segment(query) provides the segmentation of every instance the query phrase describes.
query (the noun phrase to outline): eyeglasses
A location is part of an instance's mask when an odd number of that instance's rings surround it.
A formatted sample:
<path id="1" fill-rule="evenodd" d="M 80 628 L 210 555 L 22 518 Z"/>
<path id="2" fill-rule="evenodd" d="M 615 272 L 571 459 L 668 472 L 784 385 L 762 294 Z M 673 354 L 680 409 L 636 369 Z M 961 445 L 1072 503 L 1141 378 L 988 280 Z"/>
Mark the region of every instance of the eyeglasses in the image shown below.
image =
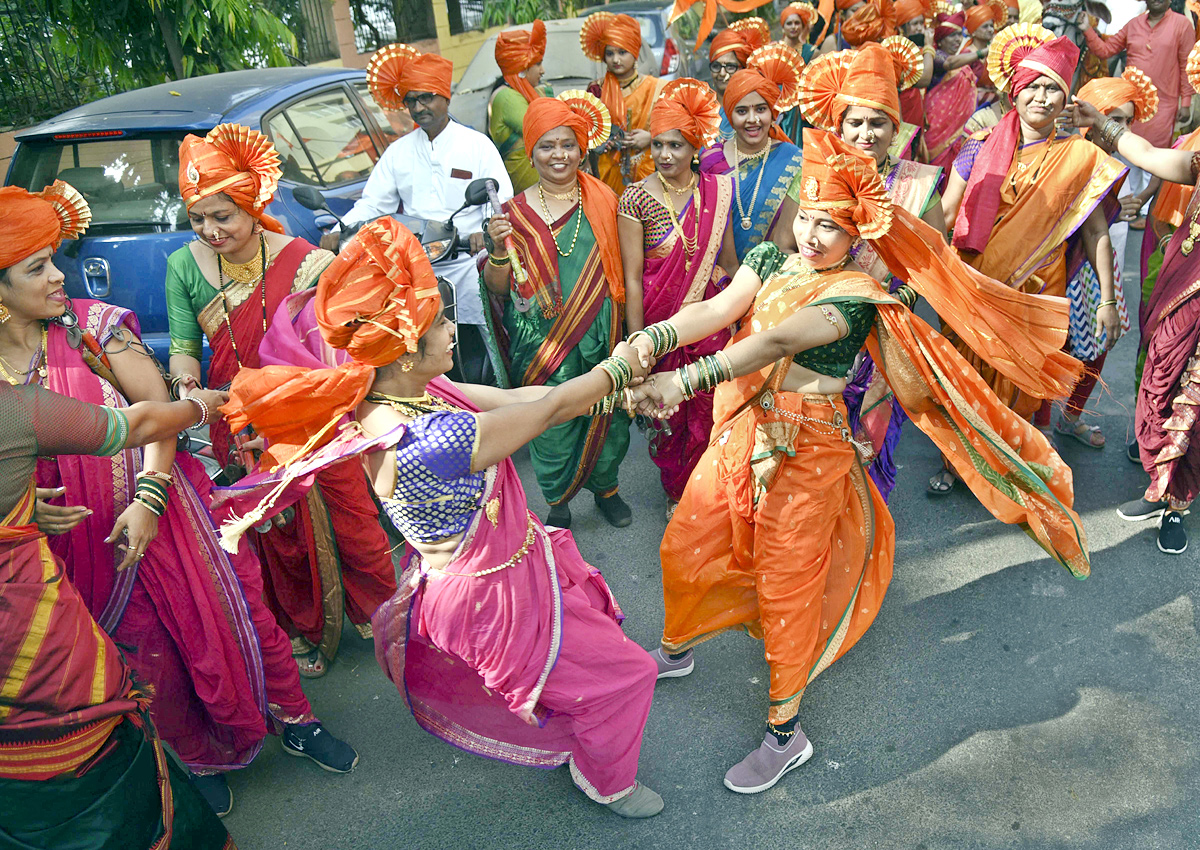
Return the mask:
<path id="1" fill-rule="evenodd" d="M 717 74 L 731 75 L 741 69 L 741 65 L 737 63 L 731 63 L 711 62 L 709 65 L 710 73 Z"/>
<path id="2" fill-rule="evenodd" d="M 404 97 L 402 102 L 406 109 L 410 111 L 418 104 L 423 107 L 429 107 L 437 96 L 435 93 L 425 92 L 417 94 L 409 94 Z"/>

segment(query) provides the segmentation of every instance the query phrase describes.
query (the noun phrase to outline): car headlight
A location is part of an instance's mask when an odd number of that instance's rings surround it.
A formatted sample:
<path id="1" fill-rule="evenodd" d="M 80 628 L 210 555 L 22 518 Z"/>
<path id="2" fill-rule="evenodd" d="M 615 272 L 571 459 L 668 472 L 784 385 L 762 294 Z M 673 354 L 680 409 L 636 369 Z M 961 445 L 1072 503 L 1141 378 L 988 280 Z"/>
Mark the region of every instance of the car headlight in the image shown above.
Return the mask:
<path id="1" fill-rule="evenodd" d="M 423 244 L 422 246 L 428 258 L 431 262 L 436 260 L 445 254 L 450 246 L 449 240 L 441 240 Z"/>

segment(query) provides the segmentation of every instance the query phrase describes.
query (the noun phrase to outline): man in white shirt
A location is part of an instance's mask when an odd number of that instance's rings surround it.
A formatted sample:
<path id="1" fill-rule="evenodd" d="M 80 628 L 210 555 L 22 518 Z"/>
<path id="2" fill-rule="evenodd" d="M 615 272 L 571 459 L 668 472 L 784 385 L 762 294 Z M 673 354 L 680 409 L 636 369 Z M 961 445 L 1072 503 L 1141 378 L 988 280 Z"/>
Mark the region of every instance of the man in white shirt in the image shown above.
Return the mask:
<path id="1" fill-rule="evenodd" d="M 398 212 L 421 218 L 445 221 L 464 203 L 465 188 L 475 179 L 494 178 L 501 202 L 512 198 L 512 186 L 499 152 L 488 137 L 453 120 L 449 114 L 452 62 L 435 54 L 417 54 L 402 44 L 380 50 L 368 68 L 368 82 L 373 96 L 386 109 L 406 108 L 418 128 L 389 145 L 375 166 L 358 201 L 343 218 L 348 226 Z M 466 381 L 481 382 L 487 357 L 484 341 L 486 330 L 475 255 L 484 248 L 483 229 L 484 207 L 476 206 L 465 209 L 453 219 L 464 245 L 469 241 L 470 252 L 436 265 L 435 271 L 455 285 L 458 353 Z"/>

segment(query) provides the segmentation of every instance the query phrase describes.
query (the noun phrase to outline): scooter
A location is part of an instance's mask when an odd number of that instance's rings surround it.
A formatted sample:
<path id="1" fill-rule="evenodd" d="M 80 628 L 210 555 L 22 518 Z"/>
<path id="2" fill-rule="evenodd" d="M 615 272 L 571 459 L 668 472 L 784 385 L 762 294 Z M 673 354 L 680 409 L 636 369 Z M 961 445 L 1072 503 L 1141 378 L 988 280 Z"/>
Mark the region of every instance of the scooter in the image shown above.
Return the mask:
<path id="1" fill-rule="evenodd" d="M 437 274 L 440 265 L 469 252 L 469 244 L 464 244 L 453 219 L 465 209 L 485 204 L 497 188 L 493 179 L 481 178 L 469 183 L 464 193 L 464 203 L 444 222 L 396 213 L 390 216 L 402 224 L 416 236 Z M 329 207 L 322 193 L 313 186 L 298 186 L 292 192 L 296 201 L 309 210 L 326 213 L 338 222 L 341 229 L 338 244 L 339 252 L 362 224 L 347 226 Z M 460 350 L 456 347 L 454 354 L 454 367 L 449 374 L 452 380 L 464 380 Z M 491 366 L 485 357 L 483 368 L 485 382 L 490 382 Z M 439 275 L 439 284 L 446 281 Z M 456 337 L 459 325 L 455 321 Z"/>

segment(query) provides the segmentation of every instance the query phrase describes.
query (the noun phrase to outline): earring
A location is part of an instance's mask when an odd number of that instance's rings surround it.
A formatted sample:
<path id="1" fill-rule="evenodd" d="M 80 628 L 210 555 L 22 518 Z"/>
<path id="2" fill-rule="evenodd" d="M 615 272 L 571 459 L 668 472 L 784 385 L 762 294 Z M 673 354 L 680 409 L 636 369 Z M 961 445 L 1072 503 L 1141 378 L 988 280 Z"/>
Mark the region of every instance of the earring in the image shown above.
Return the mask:
<path id="1" fill-rule="evenodd" d="M 0 302 L 0 324 L 4 324 L 11 318 L 11 314 L 7 307 Z"/>
<path id="2" fill-rule="evenodd" d="M 400 367 L 402 372 L 406 373 L 411 372 L 415 365 L 415 361 L 408 359 L 401 363 Z"/>
<path id="3" fill-rule="evenodd" d="M 253 234 L 257 235 L 262 233 L 264 228 L 260 220 L 256 222 L 253 228 Z"/>

